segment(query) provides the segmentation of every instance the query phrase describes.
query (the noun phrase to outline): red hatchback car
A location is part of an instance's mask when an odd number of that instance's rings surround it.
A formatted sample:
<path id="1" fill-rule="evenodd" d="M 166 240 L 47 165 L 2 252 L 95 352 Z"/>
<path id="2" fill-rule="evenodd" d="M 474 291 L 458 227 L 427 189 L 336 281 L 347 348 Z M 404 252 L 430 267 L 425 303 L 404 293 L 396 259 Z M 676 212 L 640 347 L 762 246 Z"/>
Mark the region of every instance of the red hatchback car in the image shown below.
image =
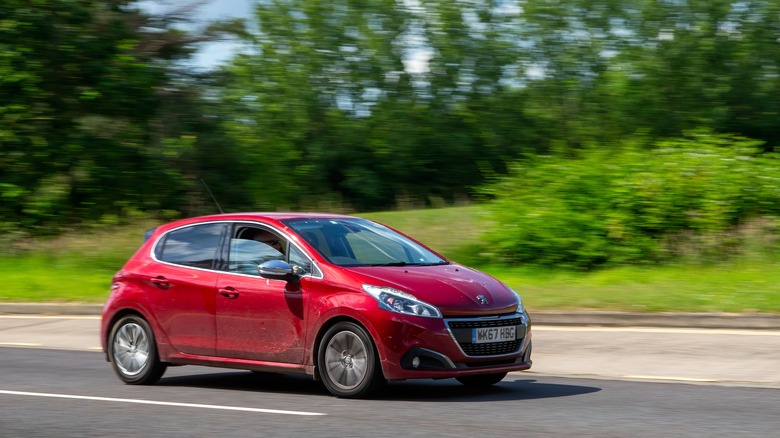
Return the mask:
<path id="1" fill-rule="evenodd" d="M 455 378 L 465 385 L 485 386 L 500 382 L 508 372 L 531 368 L 531 322 L 518 294 L 501 282 L 481 272 L 450 262 L 420 243 L 386 226 L 361 218 L 327 214 L 277 213 L 245 213 L 208 216 L 176 221 L 152 230 L 139 250 L 115 276 L 102 315 L 101 338 L 106 357 L 120 379 L 129 384 L 152 384 L 160 378 L 168 365 L 195 364 L 271 372 L 304 373 L 322 381 L 331 393 L 342 398 L 367 396 L 388 380 L 427 378 Z"/>

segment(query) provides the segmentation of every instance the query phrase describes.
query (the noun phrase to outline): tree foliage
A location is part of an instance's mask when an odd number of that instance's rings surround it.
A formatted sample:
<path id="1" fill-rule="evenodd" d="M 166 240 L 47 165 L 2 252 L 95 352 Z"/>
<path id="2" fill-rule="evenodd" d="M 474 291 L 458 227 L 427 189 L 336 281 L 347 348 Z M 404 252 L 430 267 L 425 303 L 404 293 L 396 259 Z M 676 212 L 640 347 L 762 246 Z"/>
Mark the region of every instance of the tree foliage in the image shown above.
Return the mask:
<path id="1" fill-rule="evenodd" d="M 250 50 L 236 58 L 227 69 L 230 77 L 222 93 L 228 132 L 244 157 L 257 168 L 263 168 L 263 178 L 247 181 L 246 188 L 260 205 L 271 207 L 337 200 L 360 209 L 387 208 L 406 198 L 425 204 L 440 199 L 453 200 L 481 182 L 483 171 L 504 168 L 506 158 L 517 156 L 524 119 L 513 95 L 500 94 L 502 65 L 512 59 L 512 43 L 500 34 L 507 20 L 479 3 L 426 2 L 423 6 L 408 2 L 384 1 L 277 1 L 260 2 L 256 7 L 259 32 Z M 504 124 L 495 126 L 489 121 L 503 117 Z"/>
<path id="2" fill-rule="evenodd" d="M 266 0 L 258 1 L 247 32 L 236 23 L 218 23 L 200 29 L 187 25 L 186 6 L 162 15 L 147 15 L 129 1 L 6 0 L 0 8 L 0 222 L 38 228 L 105 219 L 130 212 L 169 210 L 187 215 L 213 210 L 199 180 L 205 179 L 227 210 L 339 209 L 372 210 L 404 205 L 437 205 L 486 194 L 477 187 L 513 168 L 510 195 L 531 180 L 572 190 L 570 199 L 550 199 L 549 211 L 567 211 L 576 203 L 586 206 L 567 217 L 548 217 L 523 235 L 540 250 L 552 240 L 536 235 L 557 232 L 556 251 L 577 248 L 583 255 L 563 261 L 582 267 L 610 261 L 659 260 L 671 250 L 658 243 L 674 233 L 720 233 L 776 207 L 765 190 L 757 202 L 730 168 L 696 164 L 692 150 L 700 146 L 704 156 L 726 157 L 710 150 L 711 142 L 726 142 L 721 148 L 766 165 L 758 152 L 742 153 L 743 138 L 757 139 L 766 153 L 780 145 L 777 116 L 780 111 L 780 4 L 769 0 L 648 1 L 642 0 L 499 0 Z M 667 157 L 724 177 L 723 200 L 707 191 L 677 190 L 673 172 L 658 156 L 664 144 L 685 143 L 685 153 Z M 184 62 L 197 44 L 227 33 L 243 36 L 242 51 L 219 69 L 202 73 Z M 646 155 L 664 177 L 661 190 L 643 186 L 635 175 L 653 174 L 641 164 Z M 627 191 L 618 204 L 597 205 L 601 184 Z M 633 236 L 630 245 L 599 237 L 608 224 L 614 235 Z M 647 223 L 621 216 L 629 203 Z M 593 221 L 586 211 L 610 211 L 615 215 Z M 693 139 L 684 133 L 701 128 L 711 134 Z M 578 179 L 555 166 L 576 166 Z M 507 206 L 500 190 L 487 194 Z M 567 178 L 547 180 L 543 171 Z"/>
<path id="3" fill-rule="evenodd" d="M 469 1 L 275 1 L 257 3 L 258 32 L 249 49 L 228 66 L 229 79 L 223 92 L 224 113 L 234 143 L 255 166 L 264 168 L 263 178 L 249 178 L 244 187 L 260 205 L 271 207 L 337 199 L 360 209 L 385 208 L 408 196 L 424 203 L 468 194 L 490 174 L 505 172 L 507 163 L 528 155 L 595 144 L 613 148 L 628 137 L 654 139 L 678 136 L 690 129 L 699 127 L 762 139 L 770 150 L 780 141 L 773 122 L 780 100 L 775 92 L 780 47 L 777 42 L 778 6 L 770 1 L 661 2 L 597 0 L 578 0 L 565 3 L 549 0 L 487 2 Z"/>
<path id="4" fill-rule="evenodd" d="M 175 61 L 188 57 L 194 43 L 208 37 L 209 31 L 199 36 L 185 33 L 172 25 L 183 18 L 174 15 L 151 17 L 132 7 L 128 1 L 7 0 L 0 5 L 0 204 L 3 223 L 20 223 L 23 227 L 58 226 L 84 220 L 95 220 L 133 210 L 183 209 L 187 206 L 179 199 L 188 191 L 191 168 L 202 164 L 189 164 L 194 146 L 180 137 L 197 132 L 204 121 L 194 108 L 201 107 L 200 95 L 192 91 L 193 81 L 175 73 Z"/>

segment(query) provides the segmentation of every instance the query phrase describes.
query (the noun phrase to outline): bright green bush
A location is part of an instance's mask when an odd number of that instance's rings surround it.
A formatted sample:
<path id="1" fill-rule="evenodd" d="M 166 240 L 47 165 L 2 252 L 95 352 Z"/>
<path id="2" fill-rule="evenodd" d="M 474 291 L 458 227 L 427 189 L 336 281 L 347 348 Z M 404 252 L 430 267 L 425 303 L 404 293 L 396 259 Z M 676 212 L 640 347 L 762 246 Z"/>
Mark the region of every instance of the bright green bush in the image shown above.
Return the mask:
<path id="1" fill-rule="evenodd" d="M 693 256 L 700 260 L 718 259 L 740 252 L 756 242 L 763 250 L 773 251 L 775 230 L 780 212 L 780 161 L 777 154 L 763 152 L 760 142 L 740 137 L 697 132 L 678 139 L 658 142 L 651 149 L 628 146 L 618 150 L 591 148 L 578 152 L 578 156 L 539 156 L 515 165 L 508 176 L 500 178 L 485 190 L 495 199 L 491 208 L 496 227 L 487 234 L 491 256 L 505 262 L 567 267 L 585 269 L 606 264 L 626 264 L 665 262 Z"/>

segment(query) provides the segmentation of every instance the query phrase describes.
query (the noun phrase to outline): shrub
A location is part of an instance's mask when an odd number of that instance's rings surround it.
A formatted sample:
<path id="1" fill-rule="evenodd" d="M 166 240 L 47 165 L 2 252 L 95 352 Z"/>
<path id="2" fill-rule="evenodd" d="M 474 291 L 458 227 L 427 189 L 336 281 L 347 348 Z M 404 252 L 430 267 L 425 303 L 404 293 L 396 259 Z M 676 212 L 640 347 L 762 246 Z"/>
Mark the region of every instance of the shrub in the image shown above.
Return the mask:
<path id="1" fill-rule="evenodd" d="M 682 138 L 658 142 L 648 149 L 630 146 L 609 150 L 590 148 L 578 152 L 577 156 L 539 156 L 513 165 L 508 176 L 499 178 L 484 190 L 495 199 L 491 204 L 492 218 L 496 226 L 486 234 L 493 257 L 505 262 L 560 266 L 581 269 L 607 264 L 650 263 L 671 261 L 691 252 L 691 241 L 706 249 L 695 253 L 713 258 L 722 257 L 742 247 L 740 225 L 759 218 L 770 225 L 763 229 L 775 229 L 780 211 L 780 165 L 777 154 L 762 152 L 761 142 L 735 136 L 696 132 Z"/>

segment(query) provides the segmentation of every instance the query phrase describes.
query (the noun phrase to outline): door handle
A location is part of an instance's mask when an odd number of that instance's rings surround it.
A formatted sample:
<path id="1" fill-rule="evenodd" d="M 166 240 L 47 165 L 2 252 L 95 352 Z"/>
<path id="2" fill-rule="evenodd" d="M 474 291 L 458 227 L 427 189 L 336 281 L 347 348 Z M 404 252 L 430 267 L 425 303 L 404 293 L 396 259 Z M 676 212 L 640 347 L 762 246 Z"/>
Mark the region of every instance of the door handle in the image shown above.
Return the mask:
<path id="1" fill-rule="evenodd" d="M 239 295 L 239 293 L 235 288 L 231 287 L 227 287 L 225 288 L 221 288 L 219 289 L 219 293 L 223 296 L 229 299 L 236 299 Z"/>
<path id="2" fill-rule="evenodd" d="M 168 279 L 163 276 L 158 276 L 151 279 L 152 284 L 153 284 L 159 288 L 164 290 L 169 288 L 170 286 Z"/>

